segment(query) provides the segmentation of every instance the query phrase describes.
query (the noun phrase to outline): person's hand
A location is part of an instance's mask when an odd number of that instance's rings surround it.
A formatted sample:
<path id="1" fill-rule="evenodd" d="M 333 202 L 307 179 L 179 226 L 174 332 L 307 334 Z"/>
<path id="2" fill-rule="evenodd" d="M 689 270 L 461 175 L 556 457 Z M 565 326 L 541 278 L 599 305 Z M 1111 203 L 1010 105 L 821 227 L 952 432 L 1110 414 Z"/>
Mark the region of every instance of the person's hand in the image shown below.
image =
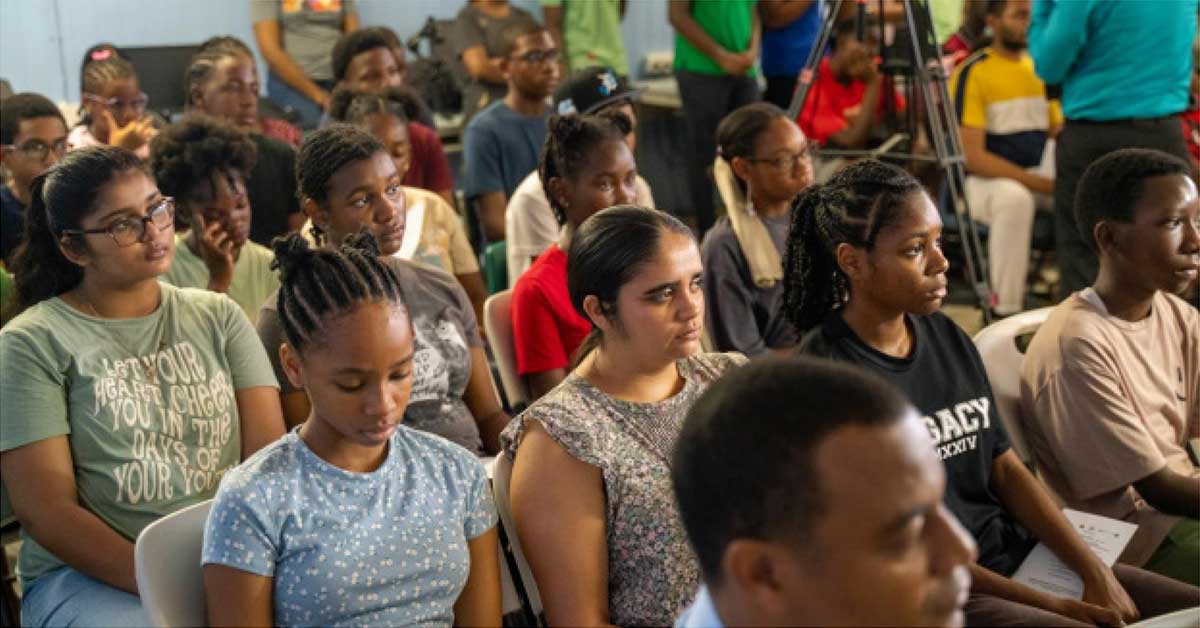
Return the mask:
<path id="1" fill-rule="evenodd" d="M 1119 614 L 1121 619 L 1125 622 L 1133 622 L 1139 619 L 1139 611 L 1131 598 L 1116 578 L 1111 568 L 1103 565 L 1092 578 L 1084 578 L 1084 592 L 1083 601 L 1092 604 L 1106 608 Z"/>
<path id="2" fill-rule="evenodd" d="M 1103 606 L 1069 598 L 1056 598 L 1055 602 L 1048 611 L 1092 625 L 1101 626 L 1124 626 L 1125 624 L 1118 612 Z"/>
<path id="3" fill-rule="evenodd" d="M 1045 195 L 1053 195 L 1055 187 L 1055 180 L 1040 175 L 1030 174 L 1029 179 L 1026 183 L 1027 187 L 1033 192 Z"/>
<path id="4" fill-rule="evenodd" d="M 192 227 L 197 230 L 197 238 L 200 249 L 199 254 L 209 271 L 209 283 L 208 287 L 210 291 L 223 293 L 228 292 L 232 279 L 235 261 L 234 256 L 234 244 L 233 240 L 224 228 L 221 222 L 206 223 L 202 215 L 196 213 L 197 224 Z"/>
<path id="5" fill-rule="evenodd" d="M 754 57 L 744 53 L 734 53 L 727 51 L 722 51 L 716 60 L 721 69 L 727 74 L 735 76 L 740 76 L 746 74 L 754 64 Z"/>
<path id="6" fill-rule="evenodd" d="M 318 91 L 313 95 L 312 100 L 323 110 L 327 110 L 331 99 L 331 96 L 329 92 L 323 89 L 318 88 Z"/>
<path id="7" fill-rule="evenodd" d="M 101 113 L 109 130 L 109 144 L 131 151 L 136 151 L 151 140 L 158 132 L 154 125 L 153 117 L 147 115 L 131 121 L 123 127 L 118 124 L 115 118 L 106 107 Z"/>

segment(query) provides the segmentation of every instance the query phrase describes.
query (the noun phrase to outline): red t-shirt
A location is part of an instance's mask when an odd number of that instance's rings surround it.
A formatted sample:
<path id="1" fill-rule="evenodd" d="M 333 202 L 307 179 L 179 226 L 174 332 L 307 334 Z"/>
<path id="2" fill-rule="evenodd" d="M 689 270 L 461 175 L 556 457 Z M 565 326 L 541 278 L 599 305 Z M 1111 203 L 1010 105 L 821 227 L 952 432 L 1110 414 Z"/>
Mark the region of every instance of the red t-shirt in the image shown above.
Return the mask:
<path id="1" fill-rule="evenodd" d="M 447 158 L 437 132 L 417 122 L 409 122 L 407 126 L 411 147 L 411 156 L 409 168 L 402 182 L 406 186 L 415 187 L 438 193 L 446 192 L 453 189 L 454 184 Z"/>
<path id="2" fill-rule="evenodd" d="M 1181 121 L 1186 144 L 1193 159 L 1200 163 L 1200 108 L 1189 111 L 1186 111 L 1181 114 Z"/>
<path id="3" fill-rule="evenodd" d="M 797 121 L 807 138 L 824 145 L 829 137 L 843 130 L 848 124 L 847 118 L 860 106 L 865 96 L 866 84 L 858 79 L 846 84 L 839 83 L 830 67 L 829 57 L 825 57 L 820 63 L 816 77 Z M 902 111 L 905 106 L 905 101 L 902 95 L 896 92 L 897 106 Z M 880 97 L 877 109 L 877 115 L 883 115 L 883 98 Z M 891 83 L 885 78 L 885 85 Z"/>
<path id="4" fill-rule="evenodd" d="M 566 277 L 567 256 L 553 243 L 521 276 L 514 287 L 512 302 L 512 317 L 518 373 L 525 375 L 568 367 L 572 355 L 592 329 L 591 323 L 577 313 L 570 301 Z"/>

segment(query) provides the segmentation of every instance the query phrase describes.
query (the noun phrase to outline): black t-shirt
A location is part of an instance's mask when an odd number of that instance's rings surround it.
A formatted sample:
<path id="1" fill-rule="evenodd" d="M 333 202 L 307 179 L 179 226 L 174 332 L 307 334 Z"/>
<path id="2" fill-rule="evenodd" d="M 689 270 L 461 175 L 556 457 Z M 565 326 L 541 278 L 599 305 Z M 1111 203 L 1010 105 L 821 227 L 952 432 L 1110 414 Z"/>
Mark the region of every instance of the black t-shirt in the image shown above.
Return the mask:
<path id="1" fill-rule="evenodd" d="M 1011 447 L 999 419 L 990 385 L 980 357 L 972 342 L 951 319 L 940 313 L 924 316 L 907 315 L 905 320 L 913 334 L 913 346 L 908 358 L 896 358 L 877 351 L 858 338 L 841 317 L 840 312 L 836 311 L 826 317 L 822 325 L 806 334 L 799 347 L 799 352 L 862 365 L 879 373 L 902 390 L 922 415 L 947 472 L 946 505 L 972 534 L 978 544 L 980 565 L 1007 577 L 1012 575 L 1036 543 L 1036 539 L 1007 512 L 990 486 L 993 460 Z"/>
<path id="2" fill-rule="evenodd" d="M 287 233 L 289 229 L 288 219 L 290 215 L 300 211 L 296 190 L 295 150 L 286 143 L 258 134 L 250 135 L 257 147 L 258 153 L 257 162 L 246 183 L 248 198 L 252 210 L 250 240 L 268 247 L 273 238 Z"/>

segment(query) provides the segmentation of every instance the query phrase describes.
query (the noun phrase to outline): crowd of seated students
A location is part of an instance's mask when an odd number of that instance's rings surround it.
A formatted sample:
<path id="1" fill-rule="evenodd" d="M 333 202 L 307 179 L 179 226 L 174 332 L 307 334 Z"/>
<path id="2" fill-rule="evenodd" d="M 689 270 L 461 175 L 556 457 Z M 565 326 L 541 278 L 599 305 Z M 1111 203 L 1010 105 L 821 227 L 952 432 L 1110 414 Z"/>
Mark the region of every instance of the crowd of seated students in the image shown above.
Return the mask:
<path id="1" fill-rule="evenodd" d="M 505 1 L 472 0 L 458 15 L 474 107 L 464 128 L 464 188 L 486 243 L 507 239 L 515 366 L 531 394 L 529 407 L 513 417 L 498 396 L 480 323 L 486 296 L 479 257 L 453 204 L 454 181 L 428 108 L 404 83 L 404 50 L 391 28 L 359 28 L 354 3 L 256 3 L 256 41 L 271 70 L 270 91 L 307 108 L 306 130 L 260 116 L 254 52 L 235 37 L 213 37 L 201 45 L 185 71 L 187 111 L 171 124 L 151 112 L 134 68 L 111 43 L 89 48 L 81 68 L 82 121 L 71 129 L 52 101 L 26 92 L 1 102 L 0 275 L 0 470 L 24 537 L 18 561 L 24 625 L 149 625 L 135 579 L 134 542 L 145 526 L 185 507 L 212 499 L 200 560 L 211 624 L 501 624 L 498 507 L 508 509 L 550 625 L 1116 625 L 1200 605 L 1200 461 L 1187 453 L 1200 437 L 1200 205 L 1194 164 L 1126 139 L 1145 121 L 1174 154 L 1178 120 L 1090 120 L 1115 108 L 1081 98 L 1087 68 L 1066 70 L 1065 126 L 1076 125 L 1068 166 L 1090 165 L 1070 183 L 1069 220 L 1096 258 L 1095 281 L 1061 301 L 1032 338 L 1022 368 L 1022 426 L 1034 453 L 1036 476 L 1014 455 L 980 353 L 942 309 L 950 273 L 935 196 L 904 170 L 867 158 L 817 172 L 813 147 L 867 147 L 891 88 L 853 22 L 842 21 L 798 120 L 771 103 L 743 103 L 765 28 L 776 30 L 772 54 L 807 49 L 822 3 L 672 2 L 665 15 L 679 31 L 677 69 L 695 150 L 678 163 L 713 165 L 704 190 L 725 207 L 710 229 L 695 197 L 701 233 L 656 206 L 634 158 L 637 95 L 617 63 L 580 61 L 579 2 L 563 0 L 552 29 Z M 985 44 L 973 20 L 957 36 L 965 54 L 950 86 L 961 121 L 970 207 L 991 227 L 988 255 L 1000 316 L 1023 311 L 1033 208 L 1066 193 L 1043 165 L 1064 113 L 1042 83 L 1065 18 L 1024 0 L 993 0 L 963 11 L 993 35 Z M 1062 514 L 1059 504 L 1140 525 L 1117 565 L 1103 564 Z M 1081 578 L 1083 599 L 1053 595 L 1012 579 L 1039 541 Z M 510 503 L 494 504 L 483 456 L 511 461 Z M 771 63 L 772 98 L 784 102 L 795 77 Z M 1162 25 L 1125 6 L 1093 18 Z M 583 12 L 619 24 L 624 3 L 595 4 Z M 1082 122 L 1110 132 L 1102 141 L 1080 136 Z M 558 85 L 564 46 L 575 72 Z M 1108 142 L 1102 158 L 1080 156 Z"/>

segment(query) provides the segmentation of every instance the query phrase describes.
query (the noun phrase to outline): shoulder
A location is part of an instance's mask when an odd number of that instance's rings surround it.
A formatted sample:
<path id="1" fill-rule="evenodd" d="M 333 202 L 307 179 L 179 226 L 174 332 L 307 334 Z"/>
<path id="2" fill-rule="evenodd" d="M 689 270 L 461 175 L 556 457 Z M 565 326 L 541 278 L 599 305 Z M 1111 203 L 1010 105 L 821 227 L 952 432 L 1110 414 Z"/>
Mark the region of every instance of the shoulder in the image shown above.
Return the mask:
<path id="1" fill-rule="evenodd" d="M 737 352 L 727 352 L 725 353 L 698 353 L 685 359 L 682 363 L 685 369 L 704 383 L 710 383 L 718 379 L 728 371 L 746 364 L 748 360 L 745 356 Z"/>
<path id="2" fill-rule="evenodd" d="M 261 134 L 256 133 L 251 136 L 257 148 L 260 161 L 265 157 L 273 159 L 294 159 L 295 151 L 292 146 L 284 142 Z"/>
<path id="3" fill-rule="evenodd" d="M 706 257 L 717 252 L 730 253 L 738 246 L 737 238 L 728 216 L 722 216 L 704 235 L 701 245 L 702 254 Z"/>
<path id="4" fill-rule="evenodd" d="M 1190 305 L 1178 296 L 1160 291 L 1155 295 L 1154 306 L 1157 315 L 1165 316 L 1178 323 L 1185 333 L 1185 337 L 1190 337 L 1193 341 L 1200 340 L 1200 310 Z"/>
<path id="5" fill-rule="evenodd" d="M 256 492 L 260 484 L 277 484 L 280 479 L 302 474 L 304 463 L 299 448 L 305 447 L 295 432 L 289 432 L 262 448 L 240 464 L 227 472 L 221 481 L 220 494 L 225 498 L 243 499 L 249 494 Z"/>
<path id="6" fill-rule="evenodd" d="M 203 314 L 220 316 L 235 312 L 240 312 L 239 306 L 230 298 L 226 294 L 213 292 L 202 288 L 180 287 L 160 282 L 163 303 L 170 303 L 176 310 Z"/>
<path id="7" fill-rule="evenodd" d="M 487 475 L 476 455 L 465 448 L 440 436 L 401 425 L 397 429 L 392 438 L 392 443 L 398 452 L 404 452 L 405 461 L 423 460 L 431 465 L 431 470 L 435 472 L 448 472 L 458 478 L 473 478 L 478 475 Z"/>
<path id="8" fill-rule="evenodd" d="M 392 267 L 398 270 L 398 275 L 401 279 L 402 290 L 405 285 L 412 282 L 424 292 L 439 297 L 446 302 L 459 303 L 459 294 L 465 292 L 455 277 L 443 270 L 424 263 L 397 259 L 399 263 Z M 426 304 L 413 304 L 419 306 Z"/>
<path id="9" fill-rule="evenodd" d="M 262 266 L 269 270 L 271 264 L 274 260 L 274 256 L 272 251 L 264 246 L 252 241 L 248 241 L 242 246 L 241 255 L 248 255 L 255 265 Z"/>
<path id="10" fill-rule="evenodd" d="M 56 297 L 38 303 L 25 310 L 6 324 L 0 332 L 0 345 L 15 343 L 37 342 L 42 338 L 54 337 L 61 326 L 62 319 L 71 314 L 65 308 L 69 307 Z"/>
<path id="11" fill-rule="evenodd" d="M 538 200 L 542 203 L 548 205 L 544 189 L 537 170 L 534 170 L 522 180 L 514 190 L 513 195 L 513 201 L 519 197 L 529 197 L 529 200 Z"/>

